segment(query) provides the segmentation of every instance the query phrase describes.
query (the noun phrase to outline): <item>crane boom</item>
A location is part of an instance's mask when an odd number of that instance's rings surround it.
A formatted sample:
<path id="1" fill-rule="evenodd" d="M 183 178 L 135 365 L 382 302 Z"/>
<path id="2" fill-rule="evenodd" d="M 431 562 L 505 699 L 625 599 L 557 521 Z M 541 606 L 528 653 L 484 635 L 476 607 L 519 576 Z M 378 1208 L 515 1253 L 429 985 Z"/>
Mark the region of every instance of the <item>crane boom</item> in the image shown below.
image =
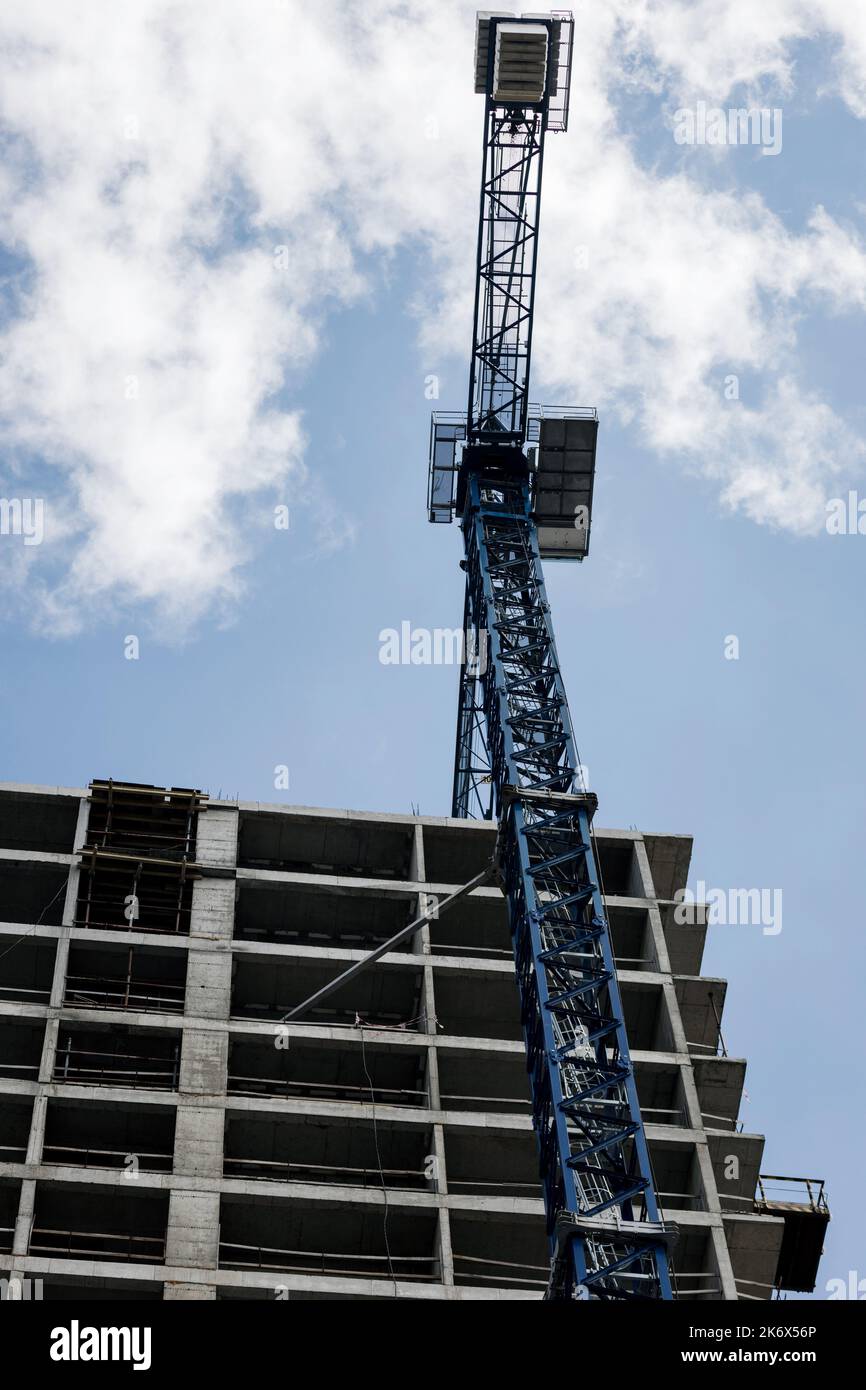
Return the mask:
<path id="1" fill-rule="evenodd" d="M 659 1220 L 592 833 L 596 797 L 584 787 L 540 563 L 544 555 L 583 557 L 588 547 L 597 422 L 595 410 L 543 411 L 529 405 L 528 391 L 545 133 L 566 129 L 573 21 L 568 13 L 539 16 L 479 15 L 476 40 L 476 90 L 485 94 L 485 123 L 472 354 L 467 412 L 433 415 L 428 506 L 433 522 L 460 518 L 465 548 L 464 632 L 470 641 L 460 675 L 453 814 L 496 818 L 500 824 L 501 870 L 514 953 L 551 1257 L 549 1299 L 670 1299 L 669 1250 L 674 1233 Z"/>

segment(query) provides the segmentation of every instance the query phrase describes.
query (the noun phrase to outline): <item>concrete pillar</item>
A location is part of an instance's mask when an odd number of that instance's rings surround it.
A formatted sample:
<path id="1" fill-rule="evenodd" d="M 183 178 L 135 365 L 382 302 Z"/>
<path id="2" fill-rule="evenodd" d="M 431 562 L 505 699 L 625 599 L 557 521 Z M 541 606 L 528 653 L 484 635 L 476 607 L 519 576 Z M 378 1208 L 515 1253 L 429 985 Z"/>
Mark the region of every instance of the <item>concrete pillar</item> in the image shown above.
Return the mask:
<path id="1" fill-rule="evenodd" d="M 230 1013 L 232 978 L 232 956 L 229 950 L 202 950 L 190 949 L 188 953 L 185 993 L 184 1014 L 186 1019 L 206 1018 L 228 1020 Z"/>
<path id="2" fill-rule="evenodd" d="M 177 1106 L 174 1148 L 173 1173 L 179 1176 L 191 1176 L 221 1180 L 223 1173 L 224 1111 L 221 1107 L 181 1104 Z"/>
<path id="3" fill-rule="evenodd" d="M 237 847 L 239 816 L 237 809 L 225 809 L 213 806 L 198 815 L 196 839 L 196 862 L 203 865 L 235 868 L 237 861 Z"/>
<path id="4" fill-rule="evenodd" d="M 27 1255 L 32 1229 L 35 1205 L 36 1185 L 35 1180 L 25 1179 L 21 1185 L 18 1213 L 13 1239 L 12 1254 L 22 1256 Z"/>
<path id="5" fill-rule="evenodd" d="M 25 1160 L 26 1164 L 39 1164 L 42 1160 L 45 1131 L 47 1106 L 47 1099 L 44 1094 L 40 1094 L 35 1097 L 32 1113 L 31 1124 Z"/>
<path id="6" fill-rule="evenodd" d="M 650 950 L 654 959 L 649 968 L 657 973 L 672 974 L 671 965 L 660 912 L 657 906 L 653 905 L 648 910 L 648 927 Z"/>
<path id="7" fill-rule="evenodd" d="M 166 1238 L 165 1264 L 169 1267 L 189 1267 L 214 1270 L 218 1264 L 220 1198 L 218 1192 L 185 1191 L 176 1189 L 171 1192 Z"/>
<path id="8" fill-rule="evenodd" d="M 38 1080 L 40 1084 L 50 1083 L 53 1079 L 60 1024 L 58 1018 L 48 1018 L 40 1061 Z"/>
<path id="9" fill-rule="evenodd" d="M 718 1269 L 722 1290 L 721 1298 L 726 1301 L 738 1301 L 737 1287 L 723 1226 L 721 1222 L 711 1227 L 711 1237 L 715 1262 Z"/>
<path id="10" fill-rule="evenodd" d="M 184 1031 L 181 1056 L 179 1093 L 182 1098 L 184 1094 L 205 1095 L 223 1098 L 226 1094 L 228 1051 L 228 1033 L 224 1030 L 210 1030 L 187 1027 Z"/>
<path id="11" fill-rule="evenodd" d="M 654 899 L 656 895 L 655 888 L 646 848 L 642 837 L 637 837 L 634 842 L 634 853 L 630 875 L 629 894 L 637 897 Z"/>
<path id="12" fill-rule="evenodd" d="M 212 878 L 204 877 L 195 881 L 193 888 L 190 931 L 190 938 L 204 938 L 216 941 L 230 942 L 233 934 L 236 886 L 235 878 Z"/>
<path id="13" fill-rule="evenodd" d="M 422 989 L 425 1030 L 428 1036 L 436 1038 L 437 1030 L 434 971 L 431 963 L 430 928 L 426 925 L 417 935 L 418 948 L 425 958 Z M 449 1214 L 446 1206 L 440 1206 L 435 1253 L 440 1265 L 442 1282 L 450 1286 L 454 1284 L 454 1271 Z M 433 1189 L 443 1197 L 448 1193 L 444 1133 L 442 1124 L 433 1124 L 432 1129 Z M 426 1051 L 427 1059 L 427 1082 L 431 1109 L 441 1110 L 441 1099 L 436 1046 L 428 1044 Z M 422 825 L 415 824 L 410 876 L 414 882 L 427 882 L 424 854 Z M 427 913 L 434 905 L 434 896 L 421 892 L 417 896 L 416 910 L 418 916 Z"/>

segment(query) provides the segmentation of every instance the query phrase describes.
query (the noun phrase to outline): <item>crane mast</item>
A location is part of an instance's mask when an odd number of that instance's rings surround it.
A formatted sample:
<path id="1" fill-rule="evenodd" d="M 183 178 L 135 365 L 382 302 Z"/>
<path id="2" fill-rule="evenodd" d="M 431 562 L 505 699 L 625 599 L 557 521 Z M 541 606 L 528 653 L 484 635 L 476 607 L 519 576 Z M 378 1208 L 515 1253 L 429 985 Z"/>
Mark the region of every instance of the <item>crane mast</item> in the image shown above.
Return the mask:
<path id="1" fill-rule="evenodd" d="M 476 90 L 486 97 L 472 353 L 467 412 L 433 414 L 427 510 L 432 522 L 461 521 L 465 550 L 464 659 L 460 676 L 452 814 L 496 819 L 500 828 L 500 870 L 511 932 L 551 1257 L 548 1299 L 671 1299 L 669 1255 L 675 1232 L 660 1221 L 629 1052 L 592 831 L 596 799 L 584 783 L 557 654 L 541 558 L 583 558 L 588 551 L 597 423 L 594 409 L 548 410 L 530 405 L 528 394 L 545 135 L 567 127 L 573 24 L 569 12 L 540 15 L 479 14 L 476 35 Z"/>

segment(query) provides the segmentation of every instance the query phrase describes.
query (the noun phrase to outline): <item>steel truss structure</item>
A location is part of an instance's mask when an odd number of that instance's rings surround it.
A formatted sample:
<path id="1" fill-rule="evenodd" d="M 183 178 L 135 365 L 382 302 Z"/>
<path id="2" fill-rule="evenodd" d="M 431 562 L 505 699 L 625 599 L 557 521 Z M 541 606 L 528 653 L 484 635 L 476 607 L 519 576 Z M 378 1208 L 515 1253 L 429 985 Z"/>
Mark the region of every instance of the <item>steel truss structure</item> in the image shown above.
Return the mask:
<path id="1" fill-rule="evenodd" d="M 478 266 L 468 407 L 468 439 L 477 443 L 494 434 L 500 442 L 522 443 L 526 431 L 531 335 L 543 153 L 543 115 L 535 109 L 516 113 L 498 107 L 488 98 L 487 102 L 478 251 Z"/>
<path id="2" fill-rule="evenodd" d="M 543 1186 L 554 1259 L 550 1296 L 563 1299 L 584 1291 L 597 1298 L 670 1298 L 666 1232 L 659 1222 L 591 833 L 594 797 L 579 788 L 578 760 L 556 649 L 526 485 L 476 474 L 469 481 L 465 521 L 468 624 L 489 634 L 489 659 L 472 681 L 472 721 L 484 722 L 488 786 L 502 828 L 503 872 L 515 958 Z M 479 764 L 461 768 L 461 785 L 478 797 Z"/>
<path id="3" fill-rule="evenodd" d="M 453 813 L 499 819 L 502 875 L 513 945 L 551 1252 L 550 1299 L 671 1299 L 668 1251 L 672 1235 L 659 1220 L 591 829 L 595 799 L 583 786 L 545 592 L 527 453 L 528 394 L 544 136 L 548 128 L 564 128 L 565 116 L 554 117 L 551 95 L 566 112 L 572 20 L 561 15 L 518 20 L 489 15 L 485 35 L 487 71 L 484 152 L 468 414 L 463 431 L 458 420 L 434 422 L 431 452 L 431 520 L 449 520 L 454 510 L 452 472 L 465 543 L 466 591 L 463 629 L 475 658 L 461 667 Z M 541 24 L 547 27 L 548 76 L 544 99 L 529 106 L 499 105 L 492 96 L 499 24 Z"/>

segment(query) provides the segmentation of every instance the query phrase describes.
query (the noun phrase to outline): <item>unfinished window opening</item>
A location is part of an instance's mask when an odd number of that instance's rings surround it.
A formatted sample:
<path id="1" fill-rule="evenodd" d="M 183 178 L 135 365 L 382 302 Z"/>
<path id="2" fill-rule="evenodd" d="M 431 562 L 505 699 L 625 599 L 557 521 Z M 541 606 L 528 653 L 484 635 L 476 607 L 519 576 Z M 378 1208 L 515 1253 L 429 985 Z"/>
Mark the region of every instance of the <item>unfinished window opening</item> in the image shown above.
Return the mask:
<path id="1" fill-rule="evenodd" d="M 56 941 L 33 938 L 21 940 L 0 933 L 0 998 L 42 1005 L 48 1004 L 52 987 L 56 950 Z"/>
<path id="2" fill-rule="evenodd" d="M 490 1213 L 482 1218 L 452 1210 L 450 1217 L 455 1282 L 459 1285 L 534 1291 L 541 1297 L 548 1283 L 550 1263 L 544 1218 Z"/>
<path id="3" fill-rule="evenodd" d="M 0 793 L 0 843 L 5 849 L 67 854 L 73 853 L 80 800 L 75 796 L 29 793 L 18 790 L 2 789 Z"/>
<path id="4" fill-rule="evenodd" d="M 620 989 L 626 1033 L 631 1051 L 671 1051 L 673 1044 L 673 1036 L 661 986 L 620 981 Z"/>
<path id="5" fill-rule="evenodd" d="M 446 1111 L 486 1111 L 530 1115 L 531 1105 L 525 1054 L 522 1047 L 511 1052 L 481 1049 L 463 1050 L 441 1047 L 437 1049 L 441 1103 Z"/>
<path id="6" fill-rule="evenodd" d="M 496 971 L 466 971 L 438 968 L 435 973 L 435 997 L 436 1019 L 439 1032 L 458 1037 L 478 1037 L 522 1040 L 519 997 L 516 978 L 512 970 Z"/>
<path id="7" fill-rule="evenodd" d="M 720 1301 L 724 1296 L 720 1272 L 715 1257 L 711 1236 L 705 1228 L 680 1224 L 678 1228 L 678 1238 L 672 1253 L 671 1264 L 671 1278 L 675 1300 Z"/>
<path id="8" fill-rule="evenodd" d="M 427 1106 L 429 1101 L 426 1073 L 426 1051 L 402 1046 L 389 1049 L 362 1038 L 360 1028 L 358 1042 L 320 1043 L 295 1036 L 275 1038 L 235 1037 L 230 1044 L 228 1091 L 237 1095 L 284 1097 L 305 1097 L 357 1103 L 384 1105 Z"/>
<path id="9" fill-rule="evenodd" d="M 184 862 L 179 865 L 152 862 L 91 848 L 82 851 L 75 925 L 85 928 L 189 935 L 193 884 L 199 875 Z"/>
<path id="10" fill-rule="evenodd" d="M 705 1211 L 704 1192 L 696 1149 L 693 1143 L 671 1143 L 656 1139 L 648 1139 L 649 1154 L 660 1209 L 666 1214 L 676 1211 Z"/>
<path id="11" fill-rule="evenodd" d="M 15 1163 L 24 1162 L 26 1158 L 31 1126 L 33 1106 L 33 1099 L 2 1096 L 0 1100 L 0 1162 Z"/>
<path id="12" fill-rule="evenodd" d="M 48 1102 L 43 1153 L 43 1163 L 84 1167 L 121 1168 L 134 1175 L 139 1170 L 168 1173 L 172 1169 L 175 1123 L 175 1108 L 144 1105 L 124 1105 L 108 1102 L 87 1102 L 53 1099 Z"/>
<path id="13" fill-rule="evenodd" d="M 415 896 L 398 897 L 321 888 L 307 890 L 291 884 L 242 878 L 239 882 L 234 934 L 238 939 L 318 946 L 341 946 L 351 949 L 370 950 L 397 934 L 415 915 Z M 394 949 L 410 953 L 416 943 L 410 938 Z"/>
<path id="14" fill-rule="evenodd" d="M 413 823 L 346 817 L 315 816 L 242 810 L 240 814 L 238 856 L 238 866 L 291 872 L 388 879 L 408 879 L 414 841 Z"/>
<path id="15" fill-rule="evenodd" d="M 445 1128 L 445 1149 L 448 1190 L 456 1194 L 495 1197 L 510 1196 L 542 1200 L 542 1193 L 539 1176 L 538 1146 L 533 1131 L 510 1132 L 487 1127 L 476 1129 L 462 1125 Z"/>
<path id="16" fill-rule="evenodd" d="M 607 896 L 641 897 L 645 895 L 635 851 L 635 843 L 632 839 L 615 837 L 610 835 L 597 834 L 593 837 L 603 893 Z"/>
<path id="17" fill-rule="evenodd" d="M 422 971 L 417 968 L 378 966 L 365 971 L 303 1016 L 303 1023 L 355 1026 L 358 1019 L 372 1028 L 397 1028 L 403 1030 L 425 1031 L 426 1022 L 421 1001 Z M 232 993 L 232 1017 L 280 1020 L 294 1006 L 302 1002 L 342 972 L 350 962 L 337 960 L 320 962 L 271 956 L 245 956 L 237 958 Z"/>
<path id="18" fill-rule="evenodd" d="M 635 1062 L 635 1078 L 640 1108 L 644 1121 L 648 1124 L 687 1127 L 689 1123 L 682 1080 L 682 1072 L 678 1066 L 640 1062 Z"/>
<path id="19" fill-rule="evenodd" d="M 169 1198 L 168 1193 L 132 1191 L 132 1184 L 125 1185 L 122 1192 L 116 1187 L 37 1183 L 33 1225 L 28 1254 L 140 1263 L 163 1263 Z"/>
<path id="20" fill-rule="evenodd" d="M 617 971 L 657 971 L 658 968 L 648 910 L 644 909 L 623 907 L 607 903 L 607 913 Z"/>
<path id="21" fill-rule="evenodd" d="M 104 1029 L 61 1026 L 55 1059 L 54 1080 L 58 1082 L 154 1089 L 177 1089 L 180 1060 L 180 1036 L 172 1033 L 126 1029 L 112 1027 Z"/>
<path id="22" fill-rule="evenodd" d="M 452 826 L 423 826 L 425 880 L 430 883 L 460 886 L 479 874 L 487 867 L 495 849 L 497 832 L 495 825 L 470 821 Z"/>
<path id="23" fill-rule="evenodd" d="M 381 1206 L 352 1205 L 345 1202 L 222 1198 L 220 1234 L 220 1268 L 276 1270 L 369 1280 L 379 1278 L 429 1282 L 441 1279 L 440 1263 L 436 1251 L 438 1220 L 435 1212 L 391 1205 L 388 1210 L 387 1241 Z"/>
<path id="24" fill-rule="evenodd" d="M 7 1018 L 0 1020 L 0 1076 L 29 1081 L 37 1080 L 45 1035 L 45 1024 Z"/>
<path id="25" fill-rule="evenodd" d="M 33 925 L 58 926 L 62 924 L 64 905 L 69 876 L 69 867 L 24 860 L 2 860 L 0 864 L 0 920 L 12 923 L 27 923 Z"/>
<path id="26" fill-rule="evenodd" d="M 64 1000 L 68 1007 L 182 1013 L 184 1004 L 187 957 L 183 950 L 163 950 L 146 946 L 105 945 L 95 948 L 88 944 L 75 943 L 71 945 Z"/>
<path id="27" fill-rule="evenodd" d="M 431 954 L 511 962 L 513 958 L 506 903 L 500 892 L 478 891 L 459 901 L 439 918 L 429 924 Z"/>
<path id="28" fill-rule="evenodd" d="M 14 1233 L 19 1207 L 21 1184 L 20 1180 L 0 1177 L 0 1251 L 11 1252 L 14 1238 Z"/>
<path id="29" fill-rule="evenodd" d="M 252 1114 L 247 1111 L 226 1113 L 224 1176 L 292 1184 L 336 1184 L 353 1187 L 404 1190 L 434 1190 L 435 1168 L 431 1160 L 432 1136 L 429 1127 L 400 1125 L 380 1115 L 374 1129 L 372 1120 L 337 1121 L 318 1117 L 288 1117 Z"/>

